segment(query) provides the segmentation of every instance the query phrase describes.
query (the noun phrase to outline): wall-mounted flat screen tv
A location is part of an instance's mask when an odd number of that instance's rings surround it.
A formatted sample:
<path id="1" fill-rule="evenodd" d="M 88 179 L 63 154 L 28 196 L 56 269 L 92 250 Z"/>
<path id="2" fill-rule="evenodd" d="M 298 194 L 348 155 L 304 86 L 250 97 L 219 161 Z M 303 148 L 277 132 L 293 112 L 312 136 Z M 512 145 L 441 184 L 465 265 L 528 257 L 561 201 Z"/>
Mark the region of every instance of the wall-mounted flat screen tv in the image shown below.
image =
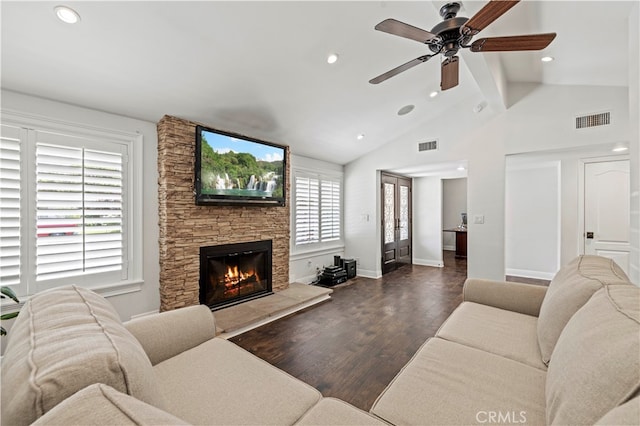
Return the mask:
<path id="1" fill-rule="evenodd" d="M 195 192 L 197 205 L 246 205 L 281 206 L 285 204 L 286 194 L 286 184 L 285 180 L 287 147 L 197 125 L 196 131 L 195 168 Z"/>

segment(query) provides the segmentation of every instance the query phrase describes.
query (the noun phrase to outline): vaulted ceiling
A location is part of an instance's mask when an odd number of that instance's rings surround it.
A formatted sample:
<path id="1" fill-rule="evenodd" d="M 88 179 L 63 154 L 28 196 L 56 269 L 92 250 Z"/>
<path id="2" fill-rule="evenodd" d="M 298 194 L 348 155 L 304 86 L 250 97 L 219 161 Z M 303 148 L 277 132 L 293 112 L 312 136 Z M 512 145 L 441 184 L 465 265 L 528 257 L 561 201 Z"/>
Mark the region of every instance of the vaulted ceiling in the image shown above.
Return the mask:
<path id="1" fill-rule="evenodd" d="M 389 17 L 429 30 L 441 20 L 438 11 L 445 1 L 282 1 L 230 1 L 68 2 L 82 17 L 76 25 L 64 24 L 56 18 L 53 8 L 61 2 L 2 1 L 1 6 L 1 88 L 154 122 L 168 114 L 289 146 L 294 154 L 345 164 L 433 118 L 461 107 L 473 108 L 480 103 L 496 110 L 510 107 L 503 89 L 514 83 L 627 86 L 628 13 L 634 3 L 627 1 L 541 1 L 523 0 L 480 34 L 487 36 L 556 32 L 558 37 L 544 51 L 528 52 L 484 53 L 461 52 L 460 85 L 431 98 L 429 93 L 439 90 L 440 66 L 436 58 L 379 84 L 369 85 L 368 80 L 401 64 L 429 52 L 426 45 L 373 30 L 377 23 Z M 486 1 L 464 1 L 459 16 L 473 16 Z M 338 62 L 329 65 L 326 60 L 329 53 L 338 53 Z M 397 115 L 405 105 L 416 106 L 408 115 Z M 554 56 L 555 62 L 541 63 L 541 56 Z"/>

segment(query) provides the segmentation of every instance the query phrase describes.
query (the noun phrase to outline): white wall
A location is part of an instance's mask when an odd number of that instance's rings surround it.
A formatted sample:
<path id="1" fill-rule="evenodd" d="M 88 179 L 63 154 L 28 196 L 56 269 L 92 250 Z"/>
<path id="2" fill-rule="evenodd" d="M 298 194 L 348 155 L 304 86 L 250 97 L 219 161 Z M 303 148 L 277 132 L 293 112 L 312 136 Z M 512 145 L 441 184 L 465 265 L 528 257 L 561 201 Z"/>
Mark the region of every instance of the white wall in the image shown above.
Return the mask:
<path id="1" fill-rule="evenodd" d="M 504 209 L 505 155 L 509 154 L 585 146 L 629 140 L 628 93 L 625 87 L 539 86 L 509 88 L 520 95 L 512 98 L 512 105 L 505 113 L 497 114 L 488 108 L 477 114 L 472 113 L 473 98 L 460 105 L 456 114 L 444 115 L 412 129 L 380 148 L 345 166 L 345 193 L 350 194 L 345 203 L 345 221 L 346 251 L 360 260 L 360 268 L 379 275 L 381 271 L 378 215 L 367 221 L 362 220 L 363 215 L 377 213 L 379 194 L 375 170 L 385 169 L 390 170 L 425 164 L 468 159 L 467 190 L 467 209 L 469 225 L 468 258 L 468 276 L 495 279 L 504 279 Z M 578 131 L 574 129 L 575 115 L 612 110 L 612 123 L 608 126 Z M 439 139 L 439 151 L 417 153 L 418 141 Z M 474 224 L 475 216 L 483 216 L 485 224 Z"/>
<path id="2" fill-rule="evenodd" d="M 335 255 L 349 258 L 349 256 L 345 256 L 344 245 L 342 241 L 319 250 L 305 251 L 304 249 L 298 250 L 293 246 L 293 236 L 291 242 L 289 272 L 289 282 L 309 283 L 313 282 L 317 276 L 317 271 L 327 266 L 333 265 Z M 334 174 L 343 172 L 343 166 L 336 164 L 309 158 L 291 153 L 290 158 L 290 164 L 291 170 L 298 169 L 321 173 Z M 293 232 L 294 217 L 291 217 L 291 231 Z M 294 213 L 294 208 L 290 209 L 292 216 Z"/>
<path id="3" fill-rule="evenodd" d="M 630 280 L 640 286 L 640 104 L 640 4 L 636 3 L 631 12 L 629 20 L 629 109 L 631 120 L 630 138 L 631 194 L 631 241 Z"/>
<path id="4" fill-rule="evenodd" d="M 583 230 L 579 226 L 579 220 L 580 210 L 579 201 L 580 197 L 579 192 L 579 184 L 580 174 L 583 173 L 582 164 L 579 158 L 575 157 L 573 158 L 561 159 L 561 204 L 560 208 L 561 216 L 560 266 L 564 266 L 581 253 L 582 239 Z"/>
<path id="5" fill-rule="evenodd" d="M 555 161 L 515 166 L 510 166 L 507 160 L 505 192 L 505 263 L 507 275 L 544 279 L 552 279 L 560 266 L 560 189 L 561 179 L 560 161 Z"/>
<path id="6" fill-rule="evenodd" d="M 412 190 L 413 198 L 413 210 L 412 217 L 413 221 L 412 252 L 414 264 L 443 267 L 442 246 L 442 209 L 443 189 L 442 180 L 438 177 L 413 178 Z"/>
<path id="7" fill-rule="evenodd" d="M 155 123 L 142 121 L 25 95 L 7 91 L 1 91 L 1 110 L 33 115 L 83 126 L 142 134 L 143 138 L 143 254 L 142 265 L 144 281 L 140 291 L 114 296 L 106 296 L 124 321 L 135 315 L 158 311 L 159 307 L 159 290 L 158 239 L 159 235 L 158 214 L 157 132 Z"/>
<path id="8" fill-rule="evenodd" d="M 458 178 L 456 179 L 443 179 L 442 184 L 443 188 L 442 205 L 443 212 L 442 229 L 448 229 L 458 227 L 462 222 L 461 213 L 467 213 L 467 178 Z M 452 232 L 443 232 L 442 238 L 443 242 L 442 246 L 444 250 L 455 250 L 456 242 L 456 235 Z"/>

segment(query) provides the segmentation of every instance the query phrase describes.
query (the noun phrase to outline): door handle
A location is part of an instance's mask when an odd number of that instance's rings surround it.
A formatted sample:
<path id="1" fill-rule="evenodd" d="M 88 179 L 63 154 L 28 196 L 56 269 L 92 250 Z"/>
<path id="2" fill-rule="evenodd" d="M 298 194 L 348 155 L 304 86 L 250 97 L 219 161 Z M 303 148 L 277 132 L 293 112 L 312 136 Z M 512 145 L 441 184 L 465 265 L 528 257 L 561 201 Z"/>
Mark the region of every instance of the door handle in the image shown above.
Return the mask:
<path id="1" fill-rule="evenodd" d="M 586 232 L 586 238 L 589 239 L 594 239 L 594 232 Z"/>

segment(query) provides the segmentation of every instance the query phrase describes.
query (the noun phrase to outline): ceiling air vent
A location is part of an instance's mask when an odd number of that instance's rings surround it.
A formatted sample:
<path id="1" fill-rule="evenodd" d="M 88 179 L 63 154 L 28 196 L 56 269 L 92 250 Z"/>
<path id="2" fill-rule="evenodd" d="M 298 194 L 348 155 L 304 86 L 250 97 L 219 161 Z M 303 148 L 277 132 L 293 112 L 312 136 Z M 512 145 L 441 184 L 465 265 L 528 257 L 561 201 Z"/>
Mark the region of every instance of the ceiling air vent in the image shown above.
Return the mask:
<path id="1" fill-rule="evenodd" d="M 580 129 L 599 126 L 606 125 L 610 124 L 610 112 L 601 113 L 595 114 L 576 117 L 576 129 Z"/>
<path id="2" fill-rule="evenodd" d="M 418 144 L 418 150 L 419 152 L 426 151 L 437 150 L 438 148 L 437 144 L 437 140 L 433 140 L 435 141 L 423 142 Z"/>

